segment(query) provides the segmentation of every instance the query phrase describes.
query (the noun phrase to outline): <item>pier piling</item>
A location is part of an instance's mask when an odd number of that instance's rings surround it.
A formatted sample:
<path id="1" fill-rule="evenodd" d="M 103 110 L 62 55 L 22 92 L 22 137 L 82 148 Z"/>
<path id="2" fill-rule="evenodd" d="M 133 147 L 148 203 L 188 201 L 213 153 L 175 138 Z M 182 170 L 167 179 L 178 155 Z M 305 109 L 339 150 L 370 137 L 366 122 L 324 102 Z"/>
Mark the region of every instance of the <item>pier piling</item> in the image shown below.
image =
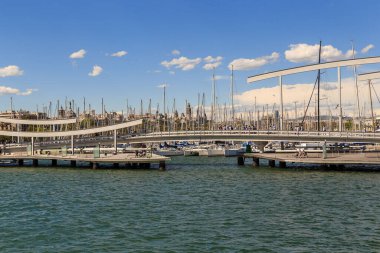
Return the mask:
<path id="1" fill-rule="evenodd" d="M 38 166 L 38 159 L 33 159 L 33 166 L 36 167 Z"/>
<path id="2" fill-rule="evenodd" d="M 160 161 L 159 164 L 159 168 L 161 171 L 165 171 L 166 170 L 166 166 L 165 161 Z"/>
<path id="3" fill-rule="evenodd" d="M 119 163 L 113 163 L 113 168 L 119 168 Z"/>
<path id="4" fill-rule="evenodd" d="M 268 160 L 268 163 L 269 167 L 275 167 L 275 160 Z"/>
<path id="5" fill-rule="evenodd" d="M 52 159 L 52 160 L 51 163 L 52 161 L 52 166 L 57 166 L 57 159 Z"/>
<path id="6" fill-rule="evenodd" d="M 71 168 L 72 167 L 76 167 L 76 161 L 75 160 L 71 160 L 70 163 Z"/>
<path id="7" fill-rule="evenodd" d="M 253 166 L 255 167 L 259 167 L 260 166 L 259 159 L 260 158 L 253 158 Z"/>
<path id="8" fill-rule="evenodd" d="M 279 167 L 282 168 L 286 168 L 286 162 L 282 161 L 279 161 Z"/>
<path id="9" fill-rule="evenodd" d="M 19 159 L 18 161 L 18 165 L 21 166 L 25 165 L 24 164 L 24 160 L 23 159 Z"/>
<path id="10" fill-rule="evenodd" d="M 244 157 L 242 156 L 238 156 L 237 158 L 237 162 L 239 166 L 243 166 L 244 164 Z"/>

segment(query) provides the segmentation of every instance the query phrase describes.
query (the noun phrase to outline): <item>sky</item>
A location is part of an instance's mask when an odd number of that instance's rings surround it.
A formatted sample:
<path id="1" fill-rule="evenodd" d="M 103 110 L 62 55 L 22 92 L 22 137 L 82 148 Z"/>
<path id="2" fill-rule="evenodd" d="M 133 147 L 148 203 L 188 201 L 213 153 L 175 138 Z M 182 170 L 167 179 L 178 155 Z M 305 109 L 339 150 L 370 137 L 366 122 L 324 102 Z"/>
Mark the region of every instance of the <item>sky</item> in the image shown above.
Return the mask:
<path id="1" fill-rule="evenodd" d="M 234 66 L 236 106 L 252 107 L 256 96 L 258 106 L 279 104 L 277 80 L 266 80 L 251 85 L 246 82 L 247 77 L 256 74 L 313 63 L 317 61 L 319 41 L 322 41 L 322 62 L 352 58 L 352 43 L 355 49 L 355 57 L 380 56 L 380 23 L 376 19 L 380 5 L 380 1 L 374 0 L 313 0 L 276 0 L 192 0 L 142 0 L 136 1 L 120 0 L 64 0 L 60 1 L 40 0 L 1 0 L 0 5 L 0 111 L 9 110 L 11 96 L 15 109 L 35 110 L 52 103 L 54 109 L 58 99 L 62 105 L 66 99 L 73 100 L 82 110 L 84 96 L 90 107 L 100 110 L 102 97 L 108 111 L 121 111 L 126 109 L 127 102 L 139 108 L 141 98 L 146 108 L 150 98 L 153 108 L 163 104 L 163 93 L 162 84 L 167 84 L 167 106 L 172 109 L 174 97 L 179 111 L 184 108 L 186 99 L 193 105 L 197 104 L 198 94 L 205 93 L 207 105 L 211 100 L 212 76 L 215 70 L 216 82 L 216 95 L 220 104 L 229 104 L 231 65 Z M 284 83 L 287 87 L 284 101 L 289 110 L 295 103 L 302 104 L 309 99 L 317 73 L 307 73 L 284 77 Z M 337 107 L 336 70 L 330 69 L 322 72 L 322 90 L 326 106 Z M 353 111 L 355 93 L 352 68 L 346 68 L 342 71 L 345 112 Z M 359 83 L 362 110 L 368 108 L 367 85 Z M 358 66 L 358 73 L 380 70 L 380 65 Z M 374 81 L 374 85 L 380 95 L 380 86 Z M 380 108 L 379 102 L 375 100 L 375 107 Z"/>

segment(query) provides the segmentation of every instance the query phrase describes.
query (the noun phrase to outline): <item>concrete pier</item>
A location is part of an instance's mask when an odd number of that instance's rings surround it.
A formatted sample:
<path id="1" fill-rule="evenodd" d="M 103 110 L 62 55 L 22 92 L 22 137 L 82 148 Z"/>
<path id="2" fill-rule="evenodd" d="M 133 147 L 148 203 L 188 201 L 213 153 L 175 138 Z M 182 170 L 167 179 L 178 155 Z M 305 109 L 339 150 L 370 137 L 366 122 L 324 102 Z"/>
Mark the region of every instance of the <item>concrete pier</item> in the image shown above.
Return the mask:
<path id="1" fill-rule="evenodd" d="M 82 164 L 89 164 L 89 168 L 98 168 L 100 164 L 107 164 L 112 166 L 112 164 L 114 168 L 119 168 L 121 164 L 126 164 L 127 168 L 145 169 L 151 167 L 151 164 L 158 164 L 160 169 L 166 169 L 166 161 L 170 161 L 169 157 L 162 156 L 154 154 L 149 154 L 145 156 L 141 157 L 137 157 L 134 153 L 110 154 L 106 156 L 95 158 L 91 155 L 86 154 L 66 155 L 66 156 L 46 154 L 30 155 L 26 155 L 22 153 L 18 156 L 17 153 L 13 153 L 9 155 L 1 155 L 0 159 L 10 161 L 11 163 L 15 163 L 19 166 L 23 166 L 26 161 L 31 161 L 33 166 L 38 167 L 40 161 L 46 161 L 47 163 L 44 162 L 43 164 L 48 164 L 55 167 L 60 163 L 65 164 L 68 162 L 71 167 L 75 167 Z"/>
<path id="2" fill-rule="evenodd" d="M 306 157 L 298 157 L 295 152 L 277 152 L 273 153 L 245 153 L 244 156 L 246 159 L 253 158 L 253 166 L 257 165 L 259 159 L 264 159 L 268 161 L 268 166 L 274 167 L 276 160 L 279 164 L 279 168 L 283 168 L 290 164 L 306 164 L 310 165 L 319 166 L 323 169 L 329 169 L 333 170 L 340 169 L 344 169 L 348 165 L 352 166 L 363 165 L 370 165 L 379 166 L 380 162 L 380 154 L 377 152 L 367 152 L 345 153 L 327 153 L 326 158 L 323 157 L 322 153 L 318 152 L 308 152 Z"/>

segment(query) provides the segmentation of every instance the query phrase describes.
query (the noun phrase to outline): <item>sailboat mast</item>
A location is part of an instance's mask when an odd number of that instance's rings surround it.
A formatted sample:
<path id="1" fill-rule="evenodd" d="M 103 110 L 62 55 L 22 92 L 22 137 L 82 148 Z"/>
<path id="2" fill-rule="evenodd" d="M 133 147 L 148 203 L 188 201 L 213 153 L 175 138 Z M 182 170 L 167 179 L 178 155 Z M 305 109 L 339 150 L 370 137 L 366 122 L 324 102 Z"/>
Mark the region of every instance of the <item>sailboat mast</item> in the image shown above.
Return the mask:
<path id="1" fill-rule="evenodd" d="M 233 65 L 231 65 L 231 92 L 230 90 L 231 94 L 230 93 L 231 97 L 231 107 L 232 119 L 232 123 L 234 123 L 234 112 L 235 114 L 234 109 L 234 78 Z"/>
<path id="2" fill-rule="evenodd" d="M 318 81 L 317 98 L 317 130 L 319 133 L 320 129 L 320 69 L 318 69 Z M 319 53 L 318 62 L 320 65 L 321 61 L 321 53 L 322 41 L 320 41 L 319 49 Z"/>
<path id="3" fill-rule="evenodd" d="M 361 130 L 361 116 L 360 105 L 359 94 L 357 78 L 357 71 L 356 66 L 353 66 L 354 76 L 356 90 L 357 104 L 358 113 L 359 125 L 359 130 Z M 355 51 L 353 41 L 352 44 L 352 58 L 355 59 Z"/>

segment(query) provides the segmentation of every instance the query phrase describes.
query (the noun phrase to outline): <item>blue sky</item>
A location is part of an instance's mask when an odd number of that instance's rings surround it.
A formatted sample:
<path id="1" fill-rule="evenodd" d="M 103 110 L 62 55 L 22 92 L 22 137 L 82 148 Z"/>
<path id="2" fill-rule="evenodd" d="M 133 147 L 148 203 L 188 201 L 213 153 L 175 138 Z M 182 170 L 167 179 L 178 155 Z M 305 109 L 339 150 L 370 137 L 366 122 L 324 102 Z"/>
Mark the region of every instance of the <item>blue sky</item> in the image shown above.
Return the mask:
<path id="1" fill-rule="evenodd" d="M 380 1 L 304 1 L 293 1 L 205 0 L 191 1 L 187 0 L 133 1 L 65 0 L 59 1 L 39 0 L 1 0 L 0 5 L 1 38 L 0 43 L 0 84 L 2 92 L 0 110 L 9 109 L 9 100 L 12 95 L 16 108 L 33 109 L 57 100 L 74 99 L 82 107 L 84 97 L 95 108 L 99 110 L 102 96 L 108 109 L 120 111 L 126 107 L 126 99 L 137 107 L 141 98 L 146 102 L 151 97 L 153 105 L 162 104 L 162 90 L 156 86 L 168 82 L 168 100 L 176 98 L 177 106 L 183 108 L 185 99 L 197 104 L 197 94 L 204 92 L 210 102 L 212 70 L 205 70 L 203 65 L 217 63 L 216 74 L 221 79 L 217 81 L 217 93 L 221 103 L 228 102 L 230 63 L 237 59 L 246 59 L 245 63 L 240 61 L 241 70 L 235 71 L 237 96 L 255 87 L 245 82 L 248 76 L 268 71 L 307 64 L 313 61 L 303 54 L 321 41 L 333 58 L 345 58 L 353 39 L 358 57 L 379 55 L 380 41 L 378 15 Z M 314 81 L 315 74 L 290 76 L 284 81 L 291 83 L 310 83 Z M 256 84 L 256 88 L 274 86 L 277 81 L 269 81 Z M 70 58 L 71 54 L 82 49 L 86 51 L 82 58 Z M 103 69 L 98 76 L 89 75 L 95 65 Z M 335 80 L 335 71 L 325 73 L 326 79 Z M 121 57 L 114 57 L 110 54 L 123 51 L 128 53 Z M 284 52 L 291 49 L 290 45 L 296 45 L 288 58 Z M 360 71 L 380 69 L 377 65 Z M 348 77 L 352 71 L 346 70 L 342 75 Z M 370 48 L 366 53 L 360 51 L 367 46 Z M 173 54 L 173 50 L 177 50 L 180 54 Z"/>

